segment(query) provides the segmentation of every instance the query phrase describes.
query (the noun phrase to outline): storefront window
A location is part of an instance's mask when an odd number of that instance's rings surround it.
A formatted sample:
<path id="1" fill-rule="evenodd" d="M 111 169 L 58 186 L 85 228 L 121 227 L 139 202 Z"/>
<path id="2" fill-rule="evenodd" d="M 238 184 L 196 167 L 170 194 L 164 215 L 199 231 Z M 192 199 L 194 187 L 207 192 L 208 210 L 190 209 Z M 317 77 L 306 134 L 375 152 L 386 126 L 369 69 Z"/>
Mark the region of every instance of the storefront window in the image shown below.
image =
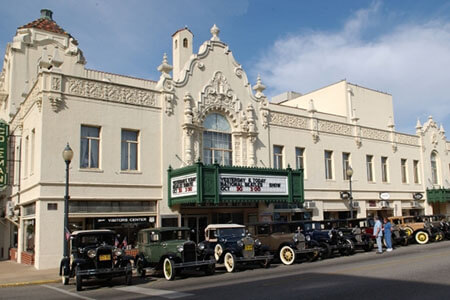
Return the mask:
<path id="1" fill-rule="evenodd" d="M 26 252 L 34 252 L 35 244 L 35 221 L 36 220 L 33 219 L 29 220 L 25 220 L 24 223 L 24 248 Z"/>
<path id="2" fill-rule="evenodd" d="M 205 118 L 204 125 L 205 130 L 203 133 L 203 162 L 206 164 L 218 163 L 222 165 L 232 165 L 232 147 L 231 128 L 226 118 L 218 114 L 210 114 Z"/>

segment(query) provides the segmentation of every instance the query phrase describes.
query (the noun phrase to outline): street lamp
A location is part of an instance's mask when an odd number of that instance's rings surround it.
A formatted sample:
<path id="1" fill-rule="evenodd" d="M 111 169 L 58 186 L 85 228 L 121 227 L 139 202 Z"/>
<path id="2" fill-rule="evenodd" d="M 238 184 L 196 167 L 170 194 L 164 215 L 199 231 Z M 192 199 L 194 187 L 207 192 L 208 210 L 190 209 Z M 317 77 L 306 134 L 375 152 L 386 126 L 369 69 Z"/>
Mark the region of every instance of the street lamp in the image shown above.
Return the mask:
<path id="1" fill-rule="evenodd" d="M 73 151 L 70 147 L 68 142 L 62 154 L 64 160 L 66 164 L 66 181 L 65 186 L 64 207 L 64 225 L 63 234 L 64 232 L 63 239 L 63 259 L 68 259 L 68 240 L 66 236 L 66 230 L 68 230 L 68 201 L 70 197 L 69 196 L 69 166 L 73 157 Z"/>
<path id="2" fill-rule="evenodd" d="M 347 175 L 349 179 L 349 194 L 350 214 L 350 218 L 353 218 L 353 203 L 352 186 L 352 182 L 353 168 L 352 170 L 351 166 L 348 166 L 346 172 Z"/>

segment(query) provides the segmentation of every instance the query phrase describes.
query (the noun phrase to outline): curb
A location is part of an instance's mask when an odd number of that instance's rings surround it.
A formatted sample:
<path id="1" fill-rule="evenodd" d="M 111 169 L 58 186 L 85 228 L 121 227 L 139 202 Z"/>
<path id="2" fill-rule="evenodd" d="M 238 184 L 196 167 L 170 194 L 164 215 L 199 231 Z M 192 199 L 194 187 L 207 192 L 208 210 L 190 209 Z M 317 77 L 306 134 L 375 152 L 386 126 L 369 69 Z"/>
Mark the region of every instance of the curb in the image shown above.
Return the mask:
<path id="1" fill-rule="evenodd" d="M 51 280 L 42 280 L 34 281 L 20 282 L 12 283 L 0 284 L 0 288 L 17 287 L 31 285 L 38 285 L 52 283 L 56 283 L 61 282 L 61 279 L 55 279 Z"/>

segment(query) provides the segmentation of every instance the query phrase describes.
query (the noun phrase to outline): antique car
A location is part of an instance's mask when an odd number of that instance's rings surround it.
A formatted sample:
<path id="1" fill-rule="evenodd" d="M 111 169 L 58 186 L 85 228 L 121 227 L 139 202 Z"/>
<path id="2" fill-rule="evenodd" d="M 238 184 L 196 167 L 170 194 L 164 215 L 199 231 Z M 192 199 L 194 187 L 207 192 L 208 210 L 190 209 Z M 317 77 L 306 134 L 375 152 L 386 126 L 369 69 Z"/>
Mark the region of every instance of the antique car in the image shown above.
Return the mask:
<path id="1" fill-rule="evenodd" d="M 325 229 L 325 223 L 322 221 L 318 221 L 305 220 L 299 221 L 290 222 L 291 228 L 295 230 L 300 230 L 304 233 L 306 238 L 309 236 L 310 239 L 316 241 L 322 249 L 320 256 L 322 258 L 328 258 L 336 253 L 340 253 L 342 255 L 348 255 L 353 254 L 354 250 L 354 245 L 352 241 L 344 237 L 343 232 L 338 230 L 334 228 L 329 229 Z"/>
<path id="2" fill-rule="evenodd" d="M 375 222 L 372 217 L 366 217 L 368 218 L 350 219 L 348 220 L 353 228 L 358 227 L 361 229 L 362 233 L 364 233 L 371 237 L 372 241 L 374 242 L 376 238 L 373 234 L 373 230 Z M 412 236 L 408 236 L 405 230 L 396 224 L 392 224 L 392 228 L 391 229 L 392 233 L 391 238 L 392 236 L 392 243 L 394 247 L 399 245 L 403 246 L 407 246 L 412 238 Z M 383 245 L 387 248 L 386 242 L 383 235 Z"/>
<path id="3" fill-rule="evenodd" d="M 110 279 L 117 276 L 124 276 L 126 285 L 132 284 L 132 264 L 131 266 L 132 257 L 125 255 L 123 250 L 115 246 L 115 242 L 116 236 L 114 232 L 110 230 L 84 230 L 73 232 L 70 236 L 70 257 L 69 261 L 63 258 L 60 267 L 60 276 L 62 276 L 62 281 L 65 285 L 69 283 L 69 278 L 76 277 L 76 287 L 77 291 L 82 290 L 83 280 L 94 277 L 101 279 Z"/>
<path id="4" fill-rule="evenodd" d="M 361 226 L 361 222 L 365 219 L 339 219 L 335 220 L 327 220 L 325 223 L 325 228 L 330 229 L 334 228 L 342 232 L 345 238 L 351 241 L 353 245 L 352 251 L 361 250 L 368 252 L 372 250 L 374 245 L 374 241 L 371 235 L 366 232 L 365 228 Z"/>
<path id="5" fill-rule="evenodd" d="M 271 222 L 269 223 L 257 223 L 248 225 L 249 232 L 255 237 L 268 247 L 270 252 L 278 257 L 283 264 L 290 265 L 295 262 L 297 258 L 303 258 L 309 261 L 313 261 L 318 258 L 321 250 L 318 243 L 310 238 L 308 235 L 307 239 L 304 234 L 300 232 L 296 232 L 291 229 L 288 223 L 284 222 Z"/>
<path id="6" fill-rule="evenodd" d="M 444 232 L 448 230 L 445 227 L 445 223 L 441 222 L 444 217 L 445 221 L 445 217 L 442 215 L 421 215 L 416 217 L 417 222 L 418 221 L 423 221 L 426 226 L 430 228 L 430 230 L 434 236 L 434 240 L 436 241 L 440 241 L 444 239 L 446 235 Z"/>
<path id="7" fill-rule="evenodd" d="M 233 272 L 237 269 L 237 265 L 241 265 L 253 263 L 258 263 L 265 268 L 269 268 L 273 257 L 270 253 L 269 249 L 258 240 L 246 232 L 245 226 L 237 224 L 209 224 L 205 230 L 205 240 L 198 245 L 203 245 L 204 248 L 212 250 L 215 258 L 218 263 L 223 263 L 228 272 Z"/>
<path id="8" fill-rule="evenodd" d="M 393 225 L 397 225 L 405 230 L 407 235 L 413 237 L 416 242 L 421 245 L 426 244 L 431 240 L 435 239 L 436 234 L 431 231 L 431 227 L 429 222 L 424 222 L 416 217 L 412 216 L 399 216 L 395 217 L 390 217 L 388 218 Z"/>
<path id="9" fill-rule="evenodd" d="M 197 269 L 202 270 L 208 275 L 215 273 L 215 259 L 212 251 L 205 249 L 203 245 L 198 245 L 193 241 L 189 240 L 190 233 L 190 229 L 186 227 L 161 227 L 157 228 L 142 229 L 138 233 L 138 253 L 135 259 L 135 263 L 138 273 L 141 277 L 145 277 L 147 269 L 150 269 L 163 272 L 164 276 L 167 280 L 174 280 L 176 275 L 180 274 L 185 269 Z"/>

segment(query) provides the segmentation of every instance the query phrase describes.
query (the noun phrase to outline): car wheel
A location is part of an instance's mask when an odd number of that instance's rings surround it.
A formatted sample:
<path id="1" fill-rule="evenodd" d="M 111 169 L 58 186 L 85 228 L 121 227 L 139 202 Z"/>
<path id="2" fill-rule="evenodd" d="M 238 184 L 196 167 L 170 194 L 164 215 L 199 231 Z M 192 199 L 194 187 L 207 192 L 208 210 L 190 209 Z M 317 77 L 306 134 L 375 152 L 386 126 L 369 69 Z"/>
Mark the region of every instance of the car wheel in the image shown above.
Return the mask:
<path id="1" fill-rule="evenodd" d="M 142 257 L 140 257 L 137 259 L 136 266 L 137 270 L 136 270 L 138 274 L 139 274 L 141 278 L 145 278 L 146 274 L 145 265 L 144 261 Z"/>
<path id="2" fill-rule="evenodd" d="M 219 261 L 222 255 L 223 251 L 223 247 L 219 244 L 217 244 L 214 249 L 214 257 L 218 263 L 218 261 Z"/>
<path id="3" fill-rule="evenodd" d="M 414 233 L 413 229 L 409 227 L 405 227 L 404 230 L 406 234 L 408 237 L 412 235 Z"/>
<path id="4" fill-rule="evenodd" d="M 308 262 L 312 262 L 316 260 L 320 257 L 320 252 L 319 250 L 315 250 L 315 251 L 307 253 L 305 255 Z"/>
<path id="5" fill-rule="evenodd" d="M 127 271 L 126 270 L 125 277 L 125 284 L 127 285 L 131 285 L 132 283 L 132 275 L 131 264 L 132 263 L 128 262 L 126 268 L 131 270 Z"/>
<path id="6" fill-rule="evenodd" d="M 225 255 L 224 260 L 224 264 L 226 268 L 227 272 L 234 272 L 236 268 L 236 256 L 229 252 L 228 251 Z"/>
<path id="7" fill-rule="evenodd" d="M 408 246 L 409 243 L 409 239 L 405 237 L 402 242 L 402 246 Z"/>
<path id="8" fill-rule="evenodd" d="M 205 274 L 207 275 L 211 275 L 215 273 L 215 265 L 216 267 L 215 263 L 211 264 L 210 264 L 205 267 Z M 209 257 L 207 258 L 208 260 L 212 258 L 213 257 Z"/>
<path id="9" fill-rule="evenodd" d="M 262 263 L 262 267 L 265 268 L 270 268 L 271 263 L 271 259 L 270 258 L 266 258 Z M 268 251 L 264 253 L 264 256 L 270 256 L 270 252 Z"/>
<path id="10" fill-rule="evenodd" d="M 286 246 L 282 247 L 279 253 L 279 257 L 282 263 L 286 265 L 290 265 L 294 263 L 295 259 L 295 253 L 293 249 L 289 246 Z"/>
<path id="11" fill-rule="evenodd" d="M 415 239 L 417 243 L 422 245 L 428 243 L 429 239 L 429 237 L 428 233 L 423 231 L 416 232 Z"/>
<path id="12" fill-rule="evenodd" d="M 330 257 L 332 252 L 330 245 L 329 245 L 326 243 L 321 243 L 320 246 L 322 249 L 320 256 L 322 259 L 326 259 Z"/>
<path id="13" fill-rule="evenodd" d="M 175 271 L 174 262 L 172 259 L 168 258 L 166 258 L 163 263 L 163 272 L 166 279 L 170 281 L 175 279 Z"/>
<path id="14" fill-rule="evenodd" d="M 78 266 L 76 269 L 76 289 L 77 291 L 81 291 L 82 289 L 82 277 L 83 276 L 79 275 L 80 268 Z"/>

